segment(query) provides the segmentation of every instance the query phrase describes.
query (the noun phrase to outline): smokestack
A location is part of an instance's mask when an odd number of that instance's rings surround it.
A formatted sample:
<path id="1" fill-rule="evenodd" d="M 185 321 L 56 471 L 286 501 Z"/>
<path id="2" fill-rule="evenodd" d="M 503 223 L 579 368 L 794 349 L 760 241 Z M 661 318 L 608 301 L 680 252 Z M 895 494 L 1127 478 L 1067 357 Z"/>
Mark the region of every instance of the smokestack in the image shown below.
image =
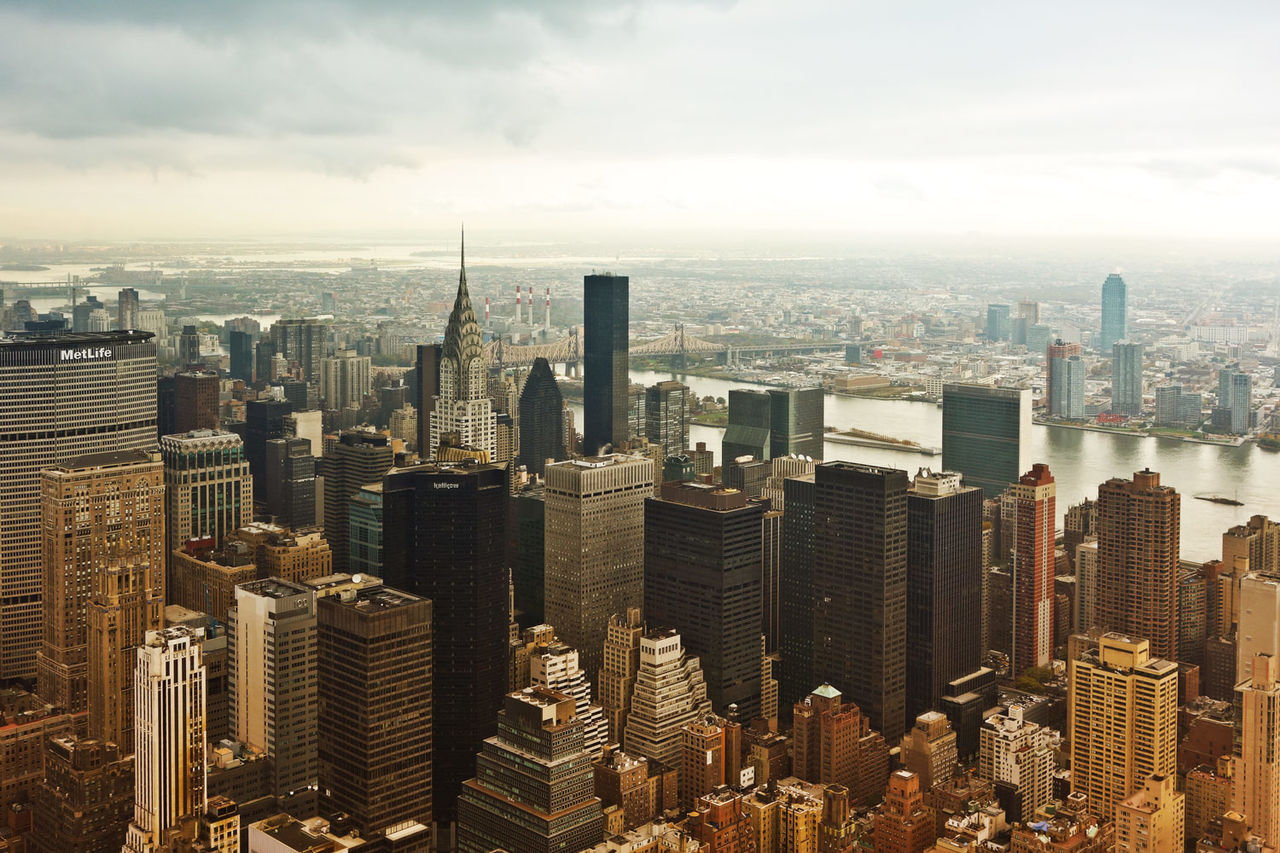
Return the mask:
<path id="1" fill-rule="evenodd" d="M 489 324 L 490 318 L 490 300 L 487 295 L 485 298 L 485 313 L 484 317 L 486 328 Z"/>
<path id="2" fill-rule="evenodd" d="M 522 309 L 521 307 L 522 299 L 521 290 L 517 284 L 515 305 L 514 322 L 519 325 L 521 318 L 521 313 Z"/>
<path id="3" fill-rule="evenodd" d="M 528 310 L 528 322 L 531 329 L 534 325 L 534 307 L 532 286 L 527 288 Z"/>
<path id="4" fill-rule="evenodd" d="M 550 330 L 551 311 L 550 288 L 547 286 L 546 291 L 544 324 L 544 330 L 549 332 Z"/>

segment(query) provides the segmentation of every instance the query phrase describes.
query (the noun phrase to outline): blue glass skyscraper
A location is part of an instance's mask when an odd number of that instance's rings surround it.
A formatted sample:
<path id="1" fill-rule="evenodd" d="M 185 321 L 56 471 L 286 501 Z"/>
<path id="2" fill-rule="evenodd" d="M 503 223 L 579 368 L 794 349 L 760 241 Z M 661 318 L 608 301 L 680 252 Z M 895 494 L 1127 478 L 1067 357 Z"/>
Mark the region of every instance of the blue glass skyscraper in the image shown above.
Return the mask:
<path id="1" fill-rule="evenodd" d="M 1110 353 L 1114 344 L 1118 341 L 1127 339 L 1127 286 L 1121 276 L 1113 273 L 1106 278 L 1102 290 L 1101 323 L 1101 333 L 1098 345 L 1099 350 L 1104 353 Z"/>

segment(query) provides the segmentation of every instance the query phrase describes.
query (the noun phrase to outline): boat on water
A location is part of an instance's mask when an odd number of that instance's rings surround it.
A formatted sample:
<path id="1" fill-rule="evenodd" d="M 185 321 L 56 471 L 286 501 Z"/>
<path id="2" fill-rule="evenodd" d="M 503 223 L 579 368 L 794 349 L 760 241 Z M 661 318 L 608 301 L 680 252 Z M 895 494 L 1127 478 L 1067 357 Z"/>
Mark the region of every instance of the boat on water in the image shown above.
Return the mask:
<path id="1" fill-rule="evenodd" d="M 1244 506 L 1243 502 L 1236 499 L 1215 495 L 1194 495 L 1195 499 L 1218 504 L 1233 506 Z"/>

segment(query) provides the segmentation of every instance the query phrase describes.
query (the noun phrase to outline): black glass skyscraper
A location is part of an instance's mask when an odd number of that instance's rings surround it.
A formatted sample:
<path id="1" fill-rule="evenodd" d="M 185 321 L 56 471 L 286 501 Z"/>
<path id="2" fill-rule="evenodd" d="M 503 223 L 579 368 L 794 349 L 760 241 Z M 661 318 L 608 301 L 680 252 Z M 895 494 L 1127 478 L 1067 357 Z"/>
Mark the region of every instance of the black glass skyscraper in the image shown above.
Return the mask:
<path id="1" fill-rule="evenodd" d="M 943 385 L 943 408 L 942 463 L 945 470 L 961 472 L 966 483 L 983 489 L 986 499 L 995 498 L 1016 481 L 1030 465 L 1031 409 L 1030 390 L 956 383 Z"/>
<path id="2" fill-rule="evenodd" d="M 559 461 L 565 459 L 563 417 L 563 398 L 547 360 L 540 357 L 535 360 L 518 401 L 519 419 L 519 450 L 518 463 L 526 466 L 530 474 L 542 475 L 547 458 Z"/>
<path id="3" fill-rule="evenodd" d="M 772 401 L 767 392 L 743 389 L 731 389 L 728 393 L 728 425 L 722 441 L 722 461 L 728 463 L 740 456 L 752 456 L 761 460 L 767 459 L 771 445 Z"/>
<path id="4" fill-rule="evenodd" d="M 230 376 L 234 379 L 240 379 L 247 384 L 253 382 L 253 361 L 254 357 L 253 342 L 253 336 L 249 333 L 233 329 L 229 334 L 230 368 Z"/>
<path id="5" fill-rule="evenodd" d="M 383 480 L 384 545 L 383 560 L 387 584 L 432 600 L 434 621 L 433 706 L 435 733 L 433 752 L 434 807 L 437 823 L 455 821 L 457 796 L 463 781 L 475 775 L 475 758 L 485 737 L 492 735 L 508 679 L 508 571 L 506 562 L 508 493 L 505 468 L 497 465 L 429 463 L 390 471 Z"/>
<path id="6" fill-rule="evenodd" d="M 629 277 L 606 274 L 584 276 L 584 422 L 583 427 L 584 449 L 588 455 L 598 454 L 604 445 L 611 444 L 620 448 L 629 438 L 627 422 L 629 379 Z"/>
<path id="7" fill-rule="evenodd" d="M 266 442 L 271 439 L 286 437 L 284 419 L 293 412 L 293 405 L 286 400 L 253 400 L 246 403 L 245 430 L 244 440 L 245 452 L 255 484 L 264 484 L 267 475 L 266 462 Z"/>
<path id="8" fill-rule="evenodd" d="M 813 664 L 814 589 L 813 580 L 815 479 L 813 473 L 796 478 L 789 478 L 783 481 L 784 507 L 779 588 L 780 602 L 780 632 L 778 646 L 782 665 L 778 673 L 779 691 L 779 709 L 785 720 L 790 717 L 792 706 L 815 687 Z"/>
<path id="9" fill-rule="evenodd" d="M 799 389 L 770 389 L 770 459 L 800 454 L 815 459 L 822 459 L 825 430 L 824 411 L 824 392 L 820 387 Z"/>
<path id="10" fill-rule="evenodd" d="M 265 507 L 267 515 L 275 517 L 276 523 L 294 530 L 308 528 L 316 525 L 315 508 L 315 460 L 312 454 L 310 440 L 305 438 L 269 439 L 266 443 L 266 456 Z"/>
<path id="11" fill-rule="evenodd" d="M 1101 305 L 1101 334 L 1098 342 L 1100 351 L 1106 354 L 1110 353 L 1115 342 L 1128 338 L 1127 323 L 1127 285 L 1119 274 L 1110 274 L 1105 280 L 1102 288 Z"/>
<path id="12" fill-rule="evenodd" d="M 417 432 L 417 445 L 420 454 L 425 458 L 431 456 L 430 427 L 430 413 L 434 410 L 435 398 L 440 392 L 440 363 L 442 356 L 442 343 L 417 345 L 414 375 L 413 402 L 418 411 Z"/>

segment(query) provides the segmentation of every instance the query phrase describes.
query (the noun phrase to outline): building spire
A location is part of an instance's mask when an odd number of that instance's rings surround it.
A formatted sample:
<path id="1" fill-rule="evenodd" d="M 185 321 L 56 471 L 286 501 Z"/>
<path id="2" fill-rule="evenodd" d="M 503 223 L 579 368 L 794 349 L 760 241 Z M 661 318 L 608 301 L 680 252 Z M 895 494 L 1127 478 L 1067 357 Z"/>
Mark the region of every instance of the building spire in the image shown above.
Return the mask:
<path id="1" fill-rule="evenodd" d="M 461 230 L 460 261 L 460 273 L 458 293 L 460 296 L 467 293 L 465 266 L 465 224 L 463 224 Z"/>

